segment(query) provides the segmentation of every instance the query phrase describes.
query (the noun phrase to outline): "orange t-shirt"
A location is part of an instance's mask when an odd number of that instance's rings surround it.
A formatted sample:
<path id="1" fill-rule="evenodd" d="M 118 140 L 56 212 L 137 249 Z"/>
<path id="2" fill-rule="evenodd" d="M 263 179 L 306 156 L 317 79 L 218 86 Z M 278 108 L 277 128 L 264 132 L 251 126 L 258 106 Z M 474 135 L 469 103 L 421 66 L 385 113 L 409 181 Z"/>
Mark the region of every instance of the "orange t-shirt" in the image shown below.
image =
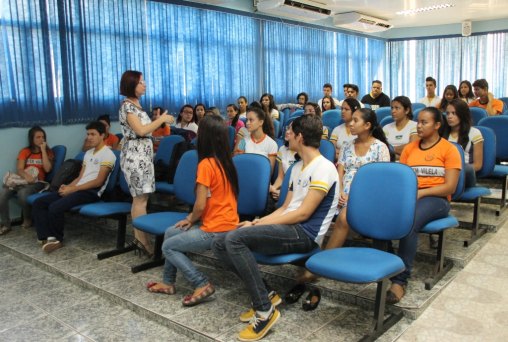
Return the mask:
<path id="1" fill-rule="evenodd" d="M 159 139 L 154 139 L 153 144 L 153 148 L 155 153 L 158 149 L 158 147 L 162 138 L 170 135 L 171 131 L 170 132 L 170 127 L 171 126 L 167 125 L 164 127 L 160 127 L 151 133 L 154 138 L 158 138 Z"/>
<path id="2" fill-rule="evenodd" d="M 239 222 L 239 217 L 237 211 L 237 200 L 229 181 L 227 180 L 226 175 L 221 172 L 221 168 L 213 158 L 204 158 L 198 165 L 196 182 L 205 186 L 209 189 L 208 197 L 206 203 L 205 208 L 201 217 L 202 224 L 201 229 L 206 232 L 224 232 L 232 230 L 236 228 Z"/>
<path id="3" fill-rule="evenodd" d="M 113 147 L 114 144 L 118 144 L 119 140 L 119 139 L 116 135 L 109 133 L 108 137 L 104 139 L 104 143 L 106 146 Z"/>
<path id="4" fill-rule="evenodd" d="M 420 139 L 409 143 L 403 150 L 400 158 L 400 162 L 409 166 L 414 170 L 418 178 L 418 188 L 422 189 L 444 184 L 445 180 L 445 169 L 462 169 L 462 163 L 460 154 L 456 147 L 445 139 L 441 138 L 435 145 L 427 149 L 420 149 Z"/>
<path id="5" fill-rule="evenodd" d="M 24 148 L 19 152 L 17 160 L 25 160 L 25 168 L 32 166 L 36 167 L 39 171 L 38 176 L 38 180 L 42 181 L 46 178 L 46 173 L 43 167 L 42 158 L 42 153 L 32 153 L 29 148 Z M 53 151 L 50 148 L 48 151 L 48 156 L 50 160 L 54 159 Z"/>
<path id="6" fill-rule="evenodd" d="M 503 114 L 504 104 L 501 100 L 495 99 L 493 99 L 492 102 L 492 107 L 495 111 L 496 109 L 497 114 Z M 481 104 L 479 99 L 477 99 L 469 103 L 469 107 L 479 107 L 485 109 L 486 109 L 487 105 L 488 104 Z M 488 114 L 491 115 L 497 115 L 495 114 Z"/>

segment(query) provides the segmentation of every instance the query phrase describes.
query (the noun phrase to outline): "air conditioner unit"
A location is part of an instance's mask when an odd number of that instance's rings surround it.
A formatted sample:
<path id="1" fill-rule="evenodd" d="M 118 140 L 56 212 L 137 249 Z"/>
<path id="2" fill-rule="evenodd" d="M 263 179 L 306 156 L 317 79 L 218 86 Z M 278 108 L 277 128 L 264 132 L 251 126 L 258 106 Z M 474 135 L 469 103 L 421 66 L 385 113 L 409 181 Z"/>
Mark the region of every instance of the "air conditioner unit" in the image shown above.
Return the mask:
<path id="1" fill-rule="evenodd" d="M 256 6 L 258 11 L 273 16 L 279 16 L 302 21 L 314 21 L 324 19 L 330 17 L 331 11 L 325 7 L 325 3 L 320 3 L 316 1 L 306 0 L 291 1 L 289 0 L 258 0 Z"/>
<path id="2" fill-rule="evenodd" d="M 334 15 L 333 20 L 334 26 L 351 30 L 370 33 L 374 32 L 378 32 L 387 30 L 393 27 L 389 22 L 384 20 L 366 15 L 356 12 L 348 12 L 346 13 L 341 13 Z"/>

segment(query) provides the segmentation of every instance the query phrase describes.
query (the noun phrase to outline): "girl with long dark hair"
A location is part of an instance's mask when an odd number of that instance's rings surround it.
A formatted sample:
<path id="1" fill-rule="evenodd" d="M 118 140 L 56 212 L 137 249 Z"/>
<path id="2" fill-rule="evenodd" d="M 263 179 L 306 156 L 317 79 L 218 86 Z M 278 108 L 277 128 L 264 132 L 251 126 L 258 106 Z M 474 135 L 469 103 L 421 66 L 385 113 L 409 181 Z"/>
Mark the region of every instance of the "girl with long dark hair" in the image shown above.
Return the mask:
<path id="1" fill-rule="evenodd" d="M 394 122 L 382 127 L 388 142 L 392 145 L 397 156 L 399 156 L 406 145 L 411 141 L 417 139 L 416 128 L 416 122 L 412 121 L 413 117 L 411 100 L 405 96 L 396 96 L 391 102 L 391 112 Z"/>
<path id="2" fill-rule="evenodd" d="M 459 98 L 468 104 L 473 101 L 475 100 L 475 96 L 474 96 L 472 84 L 467 80 L 462 80 L 464 81 L 461 81 L 459 86 L 458 93 Z"/>
<path id="3" fill-rule="evenodd" d="M 217 116 L 205 116 L 200 123 L 197 144 L 198 162 L 195 192 L 196 192 L 196 200 L 192 211 L 184 220 L 180 221 L 166 231 L 162 251 L 165 257 L 165 261 L 162 282 L 151 282 L 146 285 L 149 292 L 172 295 L 176 293 L 175 283 L 178 269 L 194 288 L 194 292 L 184 297 L 182 302 L 184 306 L 195 306 L 214 294 L 215 289 L 206 276 L 196 268 L 190 259 L 186 256 L 185 252 L 198 252 L 210 249 L 212 240 L 215 235 L 235 229 L 240 221 L 237 212 L 237 199 L 239 190 L 237 173 L 232 160 L 228 137 L 228 130 L 222 118 Z"/>
<path id="4" fill-rule="evenodd" d="M 341 110 L 341 115 L 344 122 L 340 125 L 334 128 L 331 134 L 330 142 L 334 143 L 336 150 L 336 159 L 338 158 L 341 148 L 346 142 L 354 140 L 357 137 L 351 133 L 350 124 L 352 120 L 352 116 L 355 111 L 361 107 L 360 103 L 355 99 L 351 98 L 347 98 L 343 100 Z"/>
<path id="5" fill-rule="evenodd" d="M 452 100 L 459 98 L 459 96 L 458 91 L 455 85 L 447 85 L 443 91 L 443 95 L 439 108 L 442 112 L 445 112 L 448 105 Z"/>
<path id="6" fill-rule="evenodd" d="M 262 108 L 267 115 L 268 116 L 272 119 L 274 119 L 278 120 L 280 115 L 276 105 L 272 94 L 266 93 L 261 96 L 260 101 Z"/>

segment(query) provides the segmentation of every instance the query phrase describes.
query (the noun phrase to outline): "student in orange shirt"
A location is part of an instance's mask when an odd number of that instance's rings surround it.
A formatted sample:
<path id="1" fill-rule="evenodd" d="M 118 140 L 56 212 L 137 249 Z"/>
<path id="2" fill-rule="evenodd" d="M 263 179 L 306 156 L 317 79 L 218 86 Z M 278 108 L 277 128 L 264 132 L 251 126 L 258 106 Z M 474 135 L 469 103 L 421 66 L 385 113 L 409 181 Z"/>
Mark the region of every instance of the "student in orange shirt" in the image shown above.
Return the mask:
<path id="1" fill-rule="evenodd" d="M 171 131 L 170 132 L 170 127 L 167 123 L 163 123 L 159 128 L 152 132 L 153 142 L 153 148 L 154 152 L 156 152 L 160 143 L 161 140 L 165 137 L 170 135 Z M 167 114 L 167 110 L 166 112 L 162 107 L 154 107 L 152 111 L 152 121 L 154 121 L 158 119 L 162 114 Z"/>
<path id="2" fill-rule="evenodd" d="M 398 254 L 404 262 L 406 270 L 391 279 L 392 284 L 387 294 L 386 302 L 390 304 L 396 304 L 403 298 L 417 250 L 418 236 L 419 231 L 428 223 L 434 220 L 446 217 L 450 209 L 449 199 L 456 188 L 462 164 L 459 152 L 455 146 L 440 136 L 439 131 L 444 123 L 440 110 L 434 107 L 427 107 L 419 113 L 417 128 L 418 139 L 407 144 L 400 157 L 400 162 L 413 168 L 418 178 L 418 191 L 414 224 L 410 233 L 399 242 Z"/>
<path id="3" fill-rule="evenodd" d="M 229 231 L 235 229 L 240 221 L 237 213 L 238 179 L 232 159 L 228 139 L 228 129 L 221 117 L 215 116 L 206 116 L 201 120 L 198 132 L 198 161 L 196 187 L 196 200 L 192 212 L 183 220 L 177 223 L 166 231 L 162 251 L 165 257 L 165 262 L 162 282 L 151 282 L 147 284 L 147 289 L 151 292 L 171 295 L 176 293 L 175 283 L 177 270 L 181 271 L 183 275 L 194 287 L 194 292 L 184 297 L 182 302 L 184 306 L 193 306 L 199 304 L 216 292 L 213 286 L 204 274 L 196 269 L 184 252 L 196 252 L 210 249 L 213 238 L 215 234 Z"/>
<path id="4" fill-rule="evenodd" d="M 101 122 L 105 127 L 106 131 L 104 139 L 104 144 L 113 150 L 117 150 L 118 148 L 119 143 L 119 139 L 115 134 L 111 134 L 109 130 L 110 130 L 111 125 L 110 120 L 110 118 L 108 114 L 103 114 L 105 115 L 100 115 L 97 119 L 97 121 Z M 89 144 L 89 140 L 85 138 L 82 149 L 85 152 L 94 147 Z"/>

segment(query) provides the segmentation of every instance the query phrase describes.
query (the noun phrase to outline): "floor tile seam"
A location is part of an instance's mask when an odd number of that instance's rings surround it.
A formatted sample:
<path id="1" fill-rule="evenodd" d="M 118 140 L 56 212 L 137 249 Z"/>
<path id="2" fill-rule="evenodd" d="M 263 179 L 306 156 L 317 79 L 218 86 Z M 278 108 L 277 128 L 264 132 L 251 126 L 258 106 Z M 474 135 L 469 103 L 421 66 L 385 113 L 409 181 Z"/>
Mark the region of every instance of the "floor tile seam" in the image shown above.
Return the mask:
<path id="1" fill-rule="evenodd" d="M 345 310 L 340 314 L 339 314 L 336 316 L 334 316 L 320 326 L 306 335 L 304 336 L 304 340 L 306 340 L 312 335 L 316 333 L 320 330 L 324 328 L 331 323 L 336 320 L 345 315 L 350 309 L 349 310 Z"/>

